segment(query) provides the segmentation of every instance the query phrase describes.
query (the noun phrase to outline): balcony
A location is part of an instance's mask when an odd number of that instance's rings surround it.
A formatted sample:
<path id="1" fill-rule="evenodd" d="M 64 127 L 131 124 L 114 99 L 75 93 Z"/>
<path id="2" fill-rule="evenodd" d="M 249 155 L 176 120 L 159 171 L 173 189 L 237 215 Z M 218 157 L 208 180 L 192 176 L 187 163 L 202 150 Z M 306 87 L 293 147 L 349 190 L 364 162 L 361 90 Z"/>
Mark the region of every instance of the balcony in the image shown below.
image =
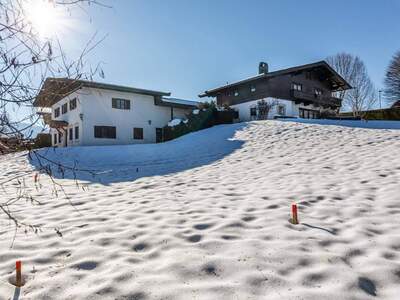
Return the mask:
<path id="1" fill-rule="evenodd" d="M 291 90 L 291 96 L 297 100 L 299 100 L 304 101 L 323 106 L 329 106 L 340 107 L 341 105 L 342 100 L 338 98 L 330 96 L 319 95 L 307 93 L 302 91 L 295 90 Z"/>

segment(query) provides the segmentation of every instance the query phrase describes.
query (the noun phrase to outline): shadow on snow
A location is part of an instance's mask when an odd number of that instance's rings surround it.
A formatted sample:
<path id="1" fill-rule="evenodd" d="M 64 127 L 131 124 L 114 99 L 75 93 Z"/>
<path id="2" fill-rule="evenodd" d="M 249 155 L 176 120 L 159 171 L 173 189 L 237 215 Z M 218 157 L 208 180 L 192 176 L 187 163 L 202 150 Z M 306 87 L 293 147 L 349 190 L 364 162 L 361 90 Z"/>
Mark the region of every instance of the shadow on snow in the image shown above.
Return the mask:
<path id="1" fill-rule="evenodd" d="M 209 164 L 219 160 L 232 153 L 243 145 L 244 141 L 238 140 L 234 138 L 235 133 L 247 126 L 247 122 L 229 125 L 221 125 L 189 134 L 175 140 L 158 144 L 117 145 L 111 146 L 88 146 L 64 148 L 47 148 L 35 150 L 38 155 L 31 154 L 30 162 L 38 171 L 43 172 L 43 167 L 50 168 L 53 176 L 57 178 L 74 179 L 105 184 L 135 180 L 142 177 L 165 175 L 183 171 Z M 67 167 L 61 169 L 59 164 Z M 76 169 L 78 171 L 72 171 L 68 168 Z M 91 174 L 88 170 L 92 171 L 96 174 Z M 39 162 L 38 156 L 42 157 Z"/>

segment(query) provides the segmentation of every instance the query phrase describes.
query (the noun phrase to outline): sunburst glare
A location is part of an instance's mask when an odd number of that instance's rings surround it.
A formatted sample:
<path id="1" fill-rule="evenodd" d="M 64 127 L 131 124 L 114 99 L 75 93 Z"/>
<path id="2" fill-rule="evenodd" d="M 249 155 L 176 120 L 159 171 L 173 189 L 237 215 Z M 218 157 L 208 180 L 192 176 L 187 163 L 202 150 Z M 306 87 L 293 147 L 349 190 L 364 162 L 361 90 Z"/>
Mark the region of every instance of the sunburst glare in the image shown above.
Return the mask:
<path id="1" fill-rule="evenodd" d="M 41 38 L 50 38 L 54 36 L 59 32 L 65 29 L 66 17 L 66 10 L 55 5 L 51 1 L 41 0 L 26 0 L 24 8 L 24 12 L 26 20 L 29 24 L 34 32 L 38 34 Z"/>

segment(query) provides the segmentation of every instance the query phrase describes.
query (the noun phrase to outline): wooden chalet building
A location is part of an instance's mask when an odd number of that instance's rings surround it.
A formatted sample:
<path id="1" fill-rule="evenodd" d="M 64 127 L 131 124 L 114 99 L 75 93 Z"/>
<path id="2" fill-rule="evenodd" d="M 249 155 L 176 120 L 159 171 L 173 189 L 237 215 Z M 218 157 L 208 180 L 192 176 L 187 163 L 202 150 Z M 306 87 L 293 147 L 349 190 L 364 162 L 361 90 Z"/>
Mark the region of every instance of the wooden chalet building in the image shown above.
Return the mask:
<path id="1" fill-rule="evenodd" d="M 338 112 L 341 106 L 341 99 L 333 97 L 335 92 L 350 89 L 352 87 L 337 72 L 324 61 L 318 62 L 271 72 L 268 71 L 268 65 L 262 61 L 259 65 L 259 74 L 255 76 L 206 91 L 198 97 L 215 97 L 219 106 L 229 106 L 238 112 L 238 120 L 245 121 L 259 119 L 268 119 L 280 117 L 319 118 L 322 112 L 332 114 Z"/>

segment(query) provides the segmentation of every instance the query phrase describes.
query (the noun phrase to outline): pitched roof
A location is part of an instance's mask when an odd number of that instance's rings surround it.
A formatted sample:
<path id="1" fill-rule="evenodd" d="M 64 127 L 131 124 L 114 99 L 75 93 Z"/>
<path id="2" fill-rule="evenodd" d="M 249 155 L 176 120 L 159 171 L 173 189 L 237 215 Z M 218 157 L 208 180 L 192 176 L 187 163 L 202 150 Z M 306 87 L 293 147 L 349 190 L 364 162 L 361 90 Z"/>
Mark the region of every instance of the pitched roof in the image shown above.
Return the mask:
<path id="1" fill-rule="evenodd" d="M 110 90 L 133 93 L 155 96 L 168 96 L 171 94 L 168 92 L 164 92 L 137 88 L 124 86 L 90 81 L 84 80 L 79 80 L 67 78 L 47 78 L 43 84 L 40 91 L 35 100 L 33 104 L 36 107 L 49 107 L 55 103 L 59 101 L 73 92 L 83 87 L 95 88 L 100 89 Z"/>
<path id="2" fill-rule="evenodd" d="M 199 103 L 200 102 L 189 100 L 176 98 L 168 97 L 162 97 L 162 101 L 166 104 L 176 105 L 181 106 L 193 107 L 197 107 Z"/>
<path id="3" fill-rule="evenodd" d="M 270 78 L 282 75 L 284 75 L 301 71 L 309 70 L 318 68 L 322 68 L 326 70 L 330 74 L 335 86 L 333 91 L 351 89 L 351 85 L 339 74 L 325 61 L 318 61 L 318 62 L 307 64 L 289 68 L 261 74 L 254 76 L 241 80 L 222 86 L 211 89 L 206 91 L 198 97 L 204 97 L 213 95 L 218 92 L 227 88 L 235 86 L 263 78 Z"/>

